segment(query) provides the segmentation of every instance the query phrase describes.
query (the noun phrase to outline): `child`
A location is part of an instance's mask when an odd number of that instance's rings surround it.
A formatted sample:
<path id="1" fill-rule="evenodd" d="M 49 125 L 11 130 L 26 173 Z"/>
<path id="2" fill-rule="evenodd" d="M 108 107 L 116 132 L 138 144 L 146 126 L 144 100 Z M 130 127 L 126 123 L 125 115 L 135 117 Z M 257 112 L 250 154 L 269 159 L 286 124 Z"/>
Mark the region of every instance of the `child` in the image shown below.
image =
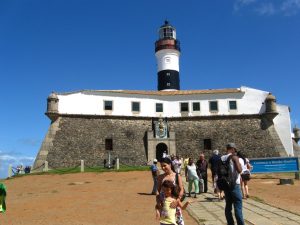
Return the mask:
<path id="1" fill-rule="evenodd" d="M 176 201 L 176 196 L 178 196 L 178 193 L 176 193 L 176 189 L 174 183 L 168 180 L 165 180 L 162 184 L 163 199 L 161 199 L 161 210 L 156 208 L 156 217 L 157 221 L 159 218 L 160 222 L 160 225 L 167 225 L 165 224 L 171 225 L 175 225 L 176 223 L 176 208 L 171 208 L 170 205 L 173 201 Z M 184 204 L 178 200 L 178 205 L 181 209 L 185 209 L 190 203 L 191 202 L 187 202 Z"/>

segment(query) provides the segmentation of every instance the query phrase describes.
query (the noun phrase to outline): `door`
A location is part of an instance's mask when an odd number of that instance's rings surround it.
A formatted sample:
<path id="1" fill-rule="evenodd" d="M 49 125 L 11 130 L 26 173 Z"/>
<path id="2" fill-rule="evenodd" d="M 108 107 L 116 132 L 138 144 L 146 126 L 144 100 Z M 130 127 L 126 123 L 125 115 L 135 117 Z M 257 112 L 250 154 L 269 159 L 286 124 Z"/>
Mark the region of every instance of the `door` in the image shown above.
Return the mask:
<path id="1" fill-rule="evenodd" d="M 156 150 L 156 158 L 160 163 L 162 159 L 162 158 L 166 156 L 167 154 L 168 156 L 168 149 L 167 145 L 163 143 L 159 143 L 158 145 L 157 143 Z"/>

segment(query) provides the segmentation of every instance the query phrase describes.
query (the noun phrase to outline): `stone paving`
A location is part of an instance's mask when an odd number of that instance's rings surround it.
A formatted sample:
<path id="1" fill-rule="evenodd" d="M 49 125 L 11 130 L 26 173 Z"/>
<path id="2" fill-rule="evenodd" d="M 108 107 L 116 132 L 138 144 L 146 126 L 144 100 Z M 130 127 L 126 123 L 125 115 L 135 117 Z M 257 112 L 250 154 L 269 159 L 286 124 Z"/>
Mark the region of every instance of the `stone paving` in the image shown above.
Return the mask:
<path id="1" fill-rule="evenodd" d="M 250 199 L 252 198 L 243 201 L 243 213 L 245 224 L 250 225 L 300 225 L 300 215 L 295 214 L 263 203 Z M 202 193 L 196 198 L 186 198 L 195 201 L 187 209 L 190 215 L 201 225 L 227 225 L 224 212 L 225 200 L 219 201 L 217 197 L 214 196 L 212 188 L 209 182 L 209 189 L 207 193 Z M 187 184 L 185 181 L 185 190 L 187 190 Z M 234 214 L 234 208 L 233 211 Z"/>

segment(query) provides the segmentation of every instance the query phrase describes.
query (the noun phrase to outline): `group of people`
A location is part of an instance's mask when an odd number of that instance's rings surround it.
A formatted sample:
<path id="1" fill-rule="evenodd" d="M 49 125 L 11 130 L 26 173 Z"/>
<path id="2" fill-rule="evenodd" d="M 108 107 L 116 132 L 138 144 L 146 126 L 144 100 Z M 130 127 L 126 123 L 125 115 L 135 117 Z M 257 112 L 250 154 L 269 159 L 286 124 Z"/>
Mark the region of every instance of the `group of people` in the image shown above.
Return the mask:
<path id="1" fill-rule="evenodd" d="M 206 193 L 208 189 L 207 182 L 207 175 L 208 163 L 203 153 L 201 153 L 198 160 L 197 160 L 195 164 L 193 158 L 186 158 L 185 161 L 187 163 L 185 167 L 185 172 L 186 180 L 188 183 L 188 196 L 191 196 L 191 192 L 194 185 L 194 198 L 197 198 L 197 194 L 204 193 L 202 192 Z"/>
<path id="2" fill-rule="evenodd" d="M 183 204 L 182 202 L 184 194 L 184 190 L 183 183 L 180 173 L 176 173 L 171 159 L 167 157 L 161 159 L 160 165 L 164 173 L 158 175 L 158 173 L 153 174 L 153 168 L 156 167 L 157 161 L 158 160 L 154 160 L 154 165 L 151 166 L 152 176 L 156 174 L 156 181 L 157 179 L 156 188 L 157 188 L 155 193 L 156 197 L 156 203 L 155 207 L 156 211 L 156 217 L 160 222 L 161 225 L 169 224 L 184 225 L 182 214 L 182 210 L 186 208 L 192 201 L 188 201 Z"/>
<path id="3" fill-rule="evenodd" d="M 199 159 L 195 164 L 193 159 L 186 157 L 183 163 L 184 172 L 188 186 L 188 191 L 187 196 L 191 197 L 192 190 L 194 186 L 194 193 L 193 197 L 197 198 L 197 194 L 204 192 L 206 193 L 208 189 L 207 185 L 207 174 L 208 166 L 210 165 L 214 190 L 220 200 L 225 199 L 225 216 L 228 224 L 233 225 L 232 207 L 234 207 L 236 220 L 238 225 L 244 225 L 242 209 L 242 198 L 246 199 L 249 197 L 248 182 L 250 179 L 250 174 L 251 166 L 249 161 L 241 151 L 238 151 L 234 143 L 230 143 L 226 145 L 226 154 L 222 156 L 220 155 L 218 150 L 214 150 L 212 155 L 209 159 L 209 161 L 206 160 L 204 154 L 200 154 Z M 184 204 L 182 203 L 185 193 L 181 176 L 182 163 L 179 156 L 163 157 L 160 163 L 164 173 L 160 174 L 157 165 L 157 161 L 155 158 L 151 167 L 152 175 L 154 183 L 153 187 L 152 194 L 156 196 L 156 218 L 159 219 L 161 225 L 170 224 L 183 225 L 182 210 L 194 201 L 188 201 Z M 227 161 L 230 163 L 230 168 L 232 176 L 234 176 L 234 183 L 232 188 L 223 190 L 218 185 L 218 180 L 220 180 L 219 163 Z"/>
<path id="4" fill-rule="evenodd" d="M 26 174 L 30 173 L 31 169 L 31 166 L 25 166 L 25 167 L 24 169 L 23 165 L 18 165 L 15 169 L 15 174 Z"/>

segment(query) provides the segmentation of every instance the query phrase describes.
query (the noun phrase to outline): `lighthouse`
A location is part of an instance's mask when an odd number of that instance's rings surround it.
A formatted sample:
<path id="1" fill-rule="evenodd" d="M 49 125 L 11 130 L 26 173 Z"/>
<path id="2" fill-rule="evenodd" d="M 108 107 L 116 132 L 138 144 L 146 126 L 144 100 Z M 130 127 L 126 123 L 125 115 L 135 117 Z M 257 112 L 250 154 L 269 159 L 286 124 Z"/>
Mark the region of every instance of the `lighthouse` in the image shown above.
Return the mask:
<path id="1" fill-rule="evenodd" d="M 180 42 L 176 38 L 176 29 L 167 21 L 165 21 L 165 24 L 160 27 L 159 32 L 159 39 L 155 43 L 155 54 L 157 62 L 158 86 L 158 91 L 169 91 L 180 90 L 179 67 L 180 46 Z"/>

